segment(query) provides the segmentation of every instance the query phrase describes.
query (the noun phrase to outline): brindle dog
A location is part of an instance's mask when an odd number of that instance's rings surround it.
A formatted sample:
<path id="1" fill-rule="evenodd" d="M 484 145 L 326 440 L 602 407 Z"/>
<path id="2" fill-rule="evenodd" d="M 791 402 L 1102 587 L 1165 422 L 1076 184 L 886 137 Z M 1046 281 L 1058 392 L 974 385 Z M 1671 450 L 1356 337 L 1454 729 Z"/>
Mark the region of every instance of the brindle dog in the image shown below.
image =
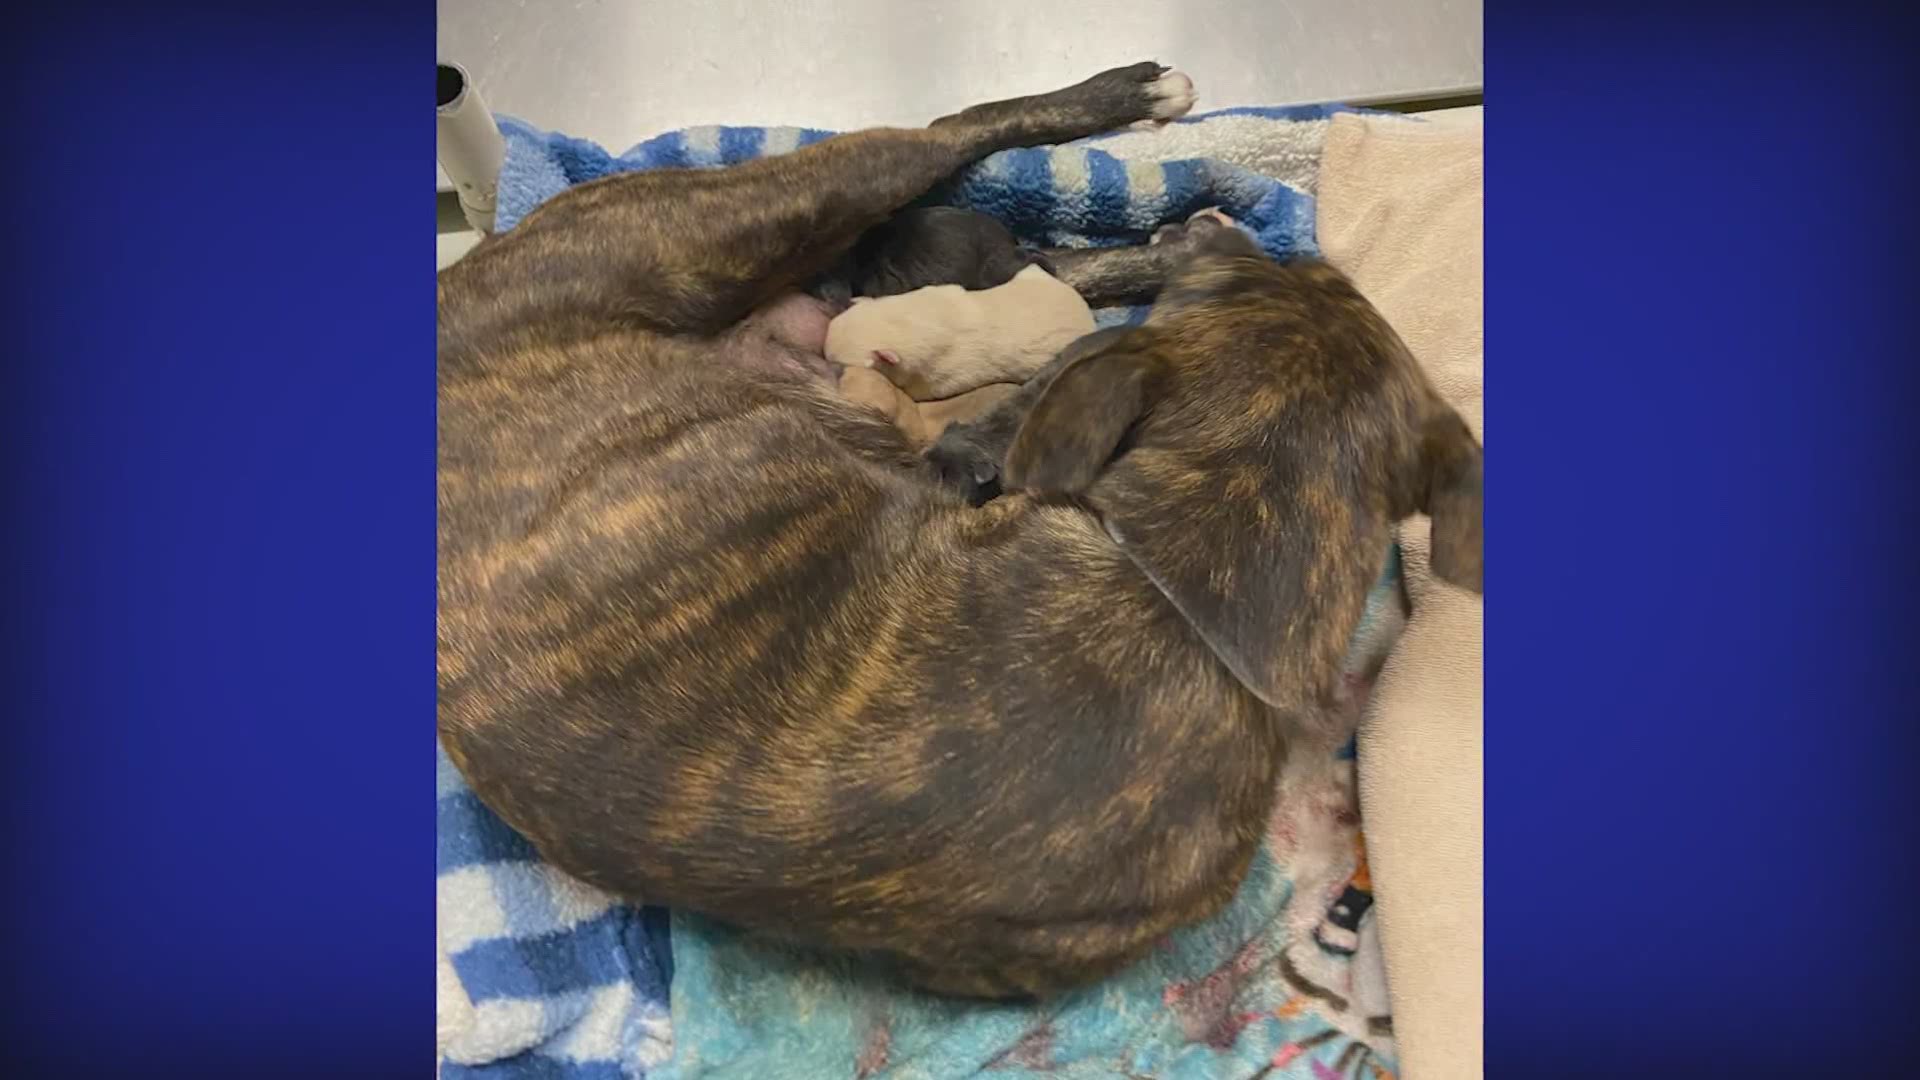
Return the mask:
<path id="1" fill-rule="evenodd" d="M 862 232 L 978 156 L 1012 146 L 1052 143 L 1186 110 L 1187 80 L 1145 63 L 1035 97 L 974 107 L 922 130 L 861 131 L 730 170 L 629 174 L 570 189 L 445 271 L 439 280 L 439 736 L 477 794 L 561 868 L 614 893 L 698 912 L 800 942 L 881 953 L 930 990 L 997 997 L 1047 994 L 1116 971 L 1169 929 L 1216 912 L 1233 894 L 1255 850 L 1290 739 L 1325 734 L 1335 670 L 1398 516 L 1428 508 L 1455 570 L 1478 556 L 1478 451 L 1376 314 L 1331 270 L 1275 267 L 1228 231 L 1190 228 L 1184 242 L 1054 259 L 1063 277 L 1104 303 L 1151 293 L 1178 267 L 1147 327 L 1088 337 L 1065 352 L 1043 390 L 1023 394 L 980 432 L 1013 422 L 1006 476 L 1031 490 L 971 509 L 883 417 L 847 403 L 811 372 L 793 326 L 753 329 L 755 309 L 830 266 Z M 958 450 L 997 463 L 995 440 L 978 433 Z"/>

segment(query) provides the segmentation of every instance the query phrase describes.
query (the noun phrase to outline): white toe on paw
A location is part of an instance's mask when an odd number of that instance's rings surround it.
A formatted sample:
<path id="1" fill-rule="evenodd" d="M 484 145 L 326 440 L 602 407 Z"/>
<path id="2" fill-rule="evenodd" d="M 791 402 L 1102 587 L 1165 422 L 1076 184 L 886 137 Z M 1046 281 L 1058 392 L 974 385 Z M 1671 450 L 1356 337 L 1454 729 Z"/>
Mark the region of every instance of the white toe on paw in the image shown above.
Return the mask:
<path id="1" fill-rule="evenodd" d="M 1194 85 L 1190 77 L 1180 71 L 1169 71 L 1157 78 L 1148 89 L 1152 99 L 1151 115 L 1154 119 L 1164 121 L 1184 116 L 1192 109 L 1197 100 Z"/>

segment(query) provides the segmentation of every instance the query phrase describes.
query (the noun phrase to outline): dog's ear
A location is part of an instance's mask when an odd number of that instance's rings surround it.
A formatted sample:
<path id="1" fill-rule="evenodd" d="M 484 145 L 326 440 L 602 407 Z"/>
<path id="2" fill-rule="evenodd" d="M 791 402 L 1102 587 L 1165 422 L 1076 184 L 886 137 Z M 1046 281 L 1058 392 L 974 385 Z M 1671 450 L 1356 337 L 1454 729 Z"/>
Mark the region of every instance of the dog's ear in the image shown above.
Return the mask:
<path id="1" fill-rule="evenodd" d="M 1324 706 L 1339 692 L 1341 665 L 1390 550 L 1392 533 L 1386 515 L 1368 515 L 1353 508 L 1357 478 L 1340 464 L 1340 450 L 1275 434 L 1272 454 L 1222 456 L 1206 452 L 1207 436 L 1197 433 L 1188 447 L 1161 445 L 1180 434 L 1168 430 L 1116 462 L 1091 489 L 1086 501 L 1100 515 L 1109 536 L 1171 603 L 1208 648 L 1247 690 L 1310 727 L 1331 714 Z"/>
<path id="2" fill-rule="evenodd" d="M 1125 347 L 1126 335 L 1095 332 L 1070 345 L 1067 351 L 1080 351 L 1051 380 L 1020 425 L 1008 452 L 1003 473 L 1008 488 L 1046 494 L 1077 494 L 1084 491 L 1102 471 L 1127 432 L 1147 408 L 1160 372 L 1160 361 L 1148 351 Z"/>
<path id="3" fill-rule="evenodd" d="M 1424 495 L 1420 509 L 1430 517 L 1432 524 L 1431 570 L 1441 579 L 1477 593 L 1483 592 L 1483 448 L 1461 417 L 1452 409 L 1443 405 L 1432 410 L 1423 426 L 1420 463 Z"/>
<path id="4" fill-rule="evenodd" d="M 1249 416 L 1245 393 L 1223 392 L 1215 381 L 1188 386 L 1163 375 L 1130 449 L 1106 465 L 1081 497 L 1122 552 L 1164 596 L 1194 633 L 1248 691 L 1312 729 L 1337 719 L 1343 662 L 1392 545 L 1389 514 L 1372 511 L 1362 496 L 1370 480 L 1332 423 L 1272 423 Z M 1104 392 L 1120 396 L 1125 384 Z"/>

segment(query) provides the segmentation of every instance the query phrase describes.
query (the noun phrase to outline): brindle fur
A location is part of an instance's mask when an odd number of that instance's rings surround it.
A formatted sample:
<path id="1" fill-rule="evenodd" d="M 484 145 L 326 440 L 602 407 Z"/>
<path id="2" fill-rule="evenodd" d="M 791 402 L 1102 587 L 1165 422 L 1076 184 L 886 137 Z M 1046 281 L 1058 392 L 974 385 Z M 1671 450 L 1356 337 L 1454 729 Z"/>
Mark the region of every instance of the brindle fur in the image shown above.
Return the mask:
<path id="1" fill-rule="evenodd" d="M 1086 361 L 1153 354 L 1144 421 L 1093 416 L 1102 429 L 1137 428 L 1133 448 L 1093 481 L 1084 503 L 1018 494 L 976 509 L 939 484 L 894 425 L 841 399 L 800 361 L 743 366 L 742 321 L 760 304 L 827 267 L 866 229 L 968 161 L 1001 148 L 1066 140 L 1147 118 L 1155 65 L 1134 65 L 1048 95 L 975 107 L 920 131 L 862 131 L 726 171 L 625 174 L 569 190 L 443 272 L 439 281 L 439 736 L 478 795 L 560 867 L 613 893 L 699 912 L 798 941 L 888 955 L 930 990 L 999 997 L 1052 993 L 1119 969 L 1169 929 L 1216 912 L 1233 894 L 1256 848 L 1291 736 L 1311 722 L 1250 692 L 1195 621 L 1108 534 L 1184 535 L 1192 551 L 1161 566 L 1178 583 L 1218 565 L 1244 608 L 1276 611 L 1289 636 L 1241 643 L 1299 678 L 1287 701 L 1316 699 L 1384 549 L 1384 518 L 1399 497 L 1369 485 L 1399 466 L 1382 403 L 1417 395 L 1400 358 L 1357 355 L 1380 342 L 1376 317 L 1358 301 L 1295 303 L 1257 259 L 1231 272 L 1202 254 L 1176 284 L 1177 311 Z M 1276 347 L 1317 346 L 1320 360 L 1299 364 L 1245 347 L 1246 318 L 1275 302 L 1295 311 L 1261 330 Z M 1284 433 L 1294 408 L 1356 424 L 1336 445 L 1317 449 Z M 1073 437 L 1069 408 L 1053 436 L 1034 426 L 1007 469 L 1014 475 Z M 1248 570 L 1242 543 L 1263 552 L 1281 542 L 1280 566 Z M 1232 377 L 1198 353 L 1232 348 L 1248 369 Z M 1192 419 L 1192 435 L 1166 432 L 1154 417 Z M 1307 280 L 1344 298 L 1329 271 Z M 1316 329 L 1310 314 L 1358 322 Z M 1373 373 L 1335 373 L 1343 357 Z"/>
<path id="2" fill-rule="evenodd" d="M 1275 264 L 1238 230 L 1196 221 L 1207 233 L 1196 254 L 1168 280 L 1144 326 L 1083 338 L 1025 406 L 1004 460 L 1009 489 L 1070 498 L 1102 520 L 1110 536 L 1160 589 L 1245 687 L 1298 723 L 1343 738 L 1331 699 L 1335 676 L 1388 551 L 1395 523 L 1418 512 L 1433 515 L 1435 573 L 1469 589 L 1481 589 L 1481 449 L 1455 411 L 1438 396 L 1395 332 L 1340 272 L 1315 259 Z M 1001 409 L 1022 412 L 1015 397 Z M 1225 543 L 1201 539 L 1217 531 Z"/>

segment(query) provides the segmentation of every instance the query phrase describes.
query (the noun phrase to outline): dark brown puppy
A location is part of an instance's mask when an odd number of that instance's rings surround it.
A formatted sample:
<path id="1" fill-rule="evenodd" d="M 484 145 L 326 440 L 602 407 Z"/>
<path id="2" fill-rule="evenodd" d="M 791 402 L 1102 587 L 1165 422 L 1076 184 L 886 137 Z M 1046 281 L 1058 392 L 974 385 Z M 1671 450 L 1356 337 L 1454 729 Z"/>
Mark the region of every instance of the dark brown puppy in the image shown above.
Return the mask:
<path id="1" fill-rule="evenodd" d="M 1321 358 L 1300 368 L 1278 354 L 1237 353 L 1248 373 L 1222 379 L 1197 354 L 1239 338 L 1182 321 L 1130 333 L 1086 355 L 1087 374 L 1109 365 L 1118 396 L 1071 368 L 1036 403 L 1008 471 L 1046 488 L 1167 483 L 1145 511 L 1123 499 L 1104 510 L 1017 495 L 977 511 L 935 484 L 896 428 L 809 377 L 777 332 L 748 336 L 740 320 L 834 260 L 862 231 L 971 158 L 1011 145 L 1062 140 L 1182 109 L 1191 91 L 1146 64 L 1051 94 L 971 109 L 923 131 L 865 131 L 733 170 L 622 176 L 571 190 L 440 277 L 440 737 L 478 794 L 559 866 L 603 888 L 808 942 L 882 952 L 931 989 L 999 996 L 1050 992 L 1116 970 L 1169 928 L 1216 911 L 1234 891 L 1254 851 L 1289 736 L 1314 726 L 1337 659 L 1385 545 L 1385 520 L 1433 469 L 1407 463 L 1388 402 L 1423 401 L 1415 374 L 1360 304 L 1293 304 L 1296 311 L 1358 318 L 1354 327 L 1284 323 Z M 1213 303 L 1225 323 L 1283 299 L 1202 257 L 1172 291 L 1197 313 Z M 1258 456 L 1300 443 L 1276 433 L 1296 397 L 1363 431 L 1263 479 Z M 1079 264 L 1121 291 L 1153 288 L 1174 250 Z M 1156 427 L 1155 415 L 1211 416 L 1198 447 Z M 1312 389 L 1339 360 L 1366 368 L 1331 396 Z M 1240 464 L 1209 491 L 1195 453 Z M 1178 522 L 1191 549 L 1153 561 L 1174 531 L 1157 522 Z M 1100 433 L 1089 442 L 1066 416 L 1077 401 Z M 1252 561 L 1296 540 L 1307 546 L 1272 567 Z M 1103 462 L 1132 425 L 1135 448 L 1103 472 Z"/>
<path id="2" fill-rule="evenodd" d="M 1054 272 L 1045 254 L 1020 246 L 1007 226 L 989 215 L 954 207 L 935 206 L 906 209 L 863 235 L 839 267 L 810 290 L 827 300 L 840 301 L 856 296 L 881 297 L 907 293 L 929 285 L 955 284 L 969 290 L 983 290 L 1005 284 L 1029 264 Z"/>

